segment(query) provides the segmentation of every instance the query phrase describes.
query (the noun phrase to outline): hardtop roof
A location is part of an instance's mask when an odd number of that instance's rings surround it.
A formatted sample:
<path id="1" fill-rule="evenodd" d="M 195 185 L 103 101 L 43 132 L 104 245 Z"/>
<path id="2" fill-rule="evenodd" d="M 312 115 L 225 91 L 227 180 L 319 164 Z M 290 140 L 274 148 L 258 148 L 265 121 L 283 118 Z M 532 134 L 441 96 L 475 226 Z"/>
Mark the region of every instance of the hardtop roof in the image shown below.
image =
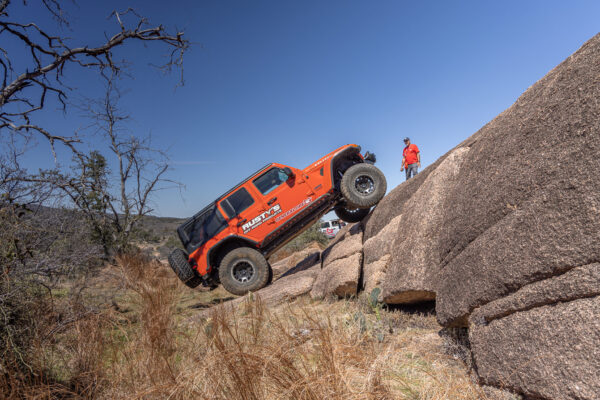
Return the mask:
<path id="1" fill-rule="evenodd" d="M 193 219 L 197 216 L 202 214 L 210 208 L 214 206 L 217 202 L 225 197 L 237 189 L 248 181 L 255 176 L 273 165 L 275 163 L 269 163 L 264 166 L 253 173 L 236 185 L 230 189 L 225 192 L 200 210 L 200 211 L 196 213 L 191 217 L 187 220 Z"/>

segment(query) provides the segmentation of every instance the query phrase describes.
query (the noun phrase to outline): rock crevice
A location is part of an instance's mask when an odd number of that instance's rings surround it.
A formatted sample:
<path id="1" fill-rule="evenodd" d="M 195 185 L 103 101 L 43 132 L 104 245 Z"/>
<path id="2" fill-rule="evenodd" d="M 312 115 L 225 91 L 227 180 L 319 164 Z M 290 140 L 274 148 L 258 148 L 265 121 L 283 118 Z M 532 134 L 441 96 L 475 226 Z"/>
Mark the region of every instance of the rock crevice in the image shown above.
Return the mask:
<path id="1" fill-rule="evenodd" d="M 600 295 L 600 262 L 573 268 L 560 275 L 533 283 L 523 287 L 515 293 L 489 303 L 474 310 L 470 317 L 470 322 L 477 325 L 485 325 L 496 319 L 503 318 L 517 312 L 527 311 L 542 306 L 568 302 L 579 299 L 593 297 Z"/>

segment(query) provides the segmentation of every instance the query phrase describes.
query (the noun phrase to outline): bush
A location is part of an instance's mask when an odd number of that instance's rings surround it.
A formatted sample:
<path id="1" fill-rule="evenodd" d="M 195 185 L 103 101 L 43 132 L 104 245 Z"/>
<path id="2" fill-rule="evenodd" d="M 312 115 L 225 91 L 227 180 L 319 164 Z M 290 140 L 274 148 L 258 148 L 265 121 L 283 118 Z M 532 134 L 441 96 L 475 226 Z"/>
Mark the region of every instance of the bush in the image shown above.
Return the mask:
<path id="1" fill-rule="evenodd" d="M 99 267 L 100 248 L 89 240 L 89 229 L 77 212 L 57 208 L 27 207 L 4 203 L 0 205 L 0 311 L 0 387 L 0 397 L 5 398 L 35 397 L 32 393 L 45 387 L 57 387 L 64 390 L 56 371 L 48 365 L 45 351 L 68 321 L 78 321 L 83 308 L 59 308 L 51 290 L 63 281 L 81 279 Z"/>
<path id="2" fill-rule="evenodd" d="M 169 235 L 165 243 L 165 246 L 171 248 L 171 249 L 176 248 L 183 248 L 183 247 L 180 240 L 174 236 L 171 235 L 170 237 Z"/>

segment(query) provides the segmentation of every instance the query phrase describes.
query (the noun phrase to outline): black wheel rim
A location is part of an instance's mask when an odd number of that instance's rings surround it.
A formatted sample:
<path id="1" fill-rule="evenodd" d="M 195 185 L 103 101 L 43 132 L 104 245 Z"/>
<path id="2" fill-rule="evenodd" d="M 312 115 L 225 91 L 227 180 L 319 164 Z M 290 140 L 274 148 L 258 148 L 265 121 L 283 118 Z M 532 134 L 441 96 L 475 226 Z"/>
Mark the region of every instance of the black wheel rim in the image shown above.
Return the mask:
<path id="1" fill-rule="evenodd" d="M 243 259 L 236 262 L 232 269 L 232 276 L 237 282 L 242 283 L 247 283 L 251 280 L 255 273 L 255 269 L 254 265 L 251 261 L 247 259 Z"/>
<path id="2" fill-rule="evenodd" d="M 362 195 L 368 195 L 374 192 L 375 188 L 375 186 L 374 182 L 372 178 L 366 175 L 359 175 L 355 180 L 355 187 L 358 193 Z"/>

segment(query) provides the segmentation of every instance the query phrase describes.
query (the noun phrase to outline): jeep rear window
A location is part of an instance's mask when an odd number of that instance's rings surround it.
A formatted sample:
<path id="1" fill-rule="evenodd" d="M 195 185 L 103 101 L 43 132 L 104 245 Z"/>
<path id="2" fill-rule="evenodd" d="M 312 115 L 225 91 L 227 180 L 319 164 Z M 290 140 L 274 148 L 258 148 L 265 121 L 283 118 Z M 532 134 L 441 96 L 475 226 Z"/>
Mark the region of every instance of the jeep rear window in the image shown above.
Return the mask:
<path id="1" fill-rule="evenodd" d="M 179 228 L 184 231 L 179 233 L 184 245 L 189 252 L 201 246 L 214 236 L 224 229 L 228 225 L 224 218 L 214 204 L 212 206 L 204 210 L 187 221 Z M 185 233 L 185 237 L 182 237 L 181 233 Z"/>
<path id="2" fill-rule="evenodd" d="M 260 192 L 264 195 L 268 194 L 270 192 L 281 184 L 287 181 L 289 177 L 285 173 L 282 169 L 278 168 L 272 168 L 259 177 L 252 181 Z"/>
<path id="3" fill-rule="evenodd" d="M 225 211 L 225 212 L 230 219 L 238 215 L 254 203 L 253 199 L 246 189 L 242 187 L 221 202 L 221 206 Z"/>

